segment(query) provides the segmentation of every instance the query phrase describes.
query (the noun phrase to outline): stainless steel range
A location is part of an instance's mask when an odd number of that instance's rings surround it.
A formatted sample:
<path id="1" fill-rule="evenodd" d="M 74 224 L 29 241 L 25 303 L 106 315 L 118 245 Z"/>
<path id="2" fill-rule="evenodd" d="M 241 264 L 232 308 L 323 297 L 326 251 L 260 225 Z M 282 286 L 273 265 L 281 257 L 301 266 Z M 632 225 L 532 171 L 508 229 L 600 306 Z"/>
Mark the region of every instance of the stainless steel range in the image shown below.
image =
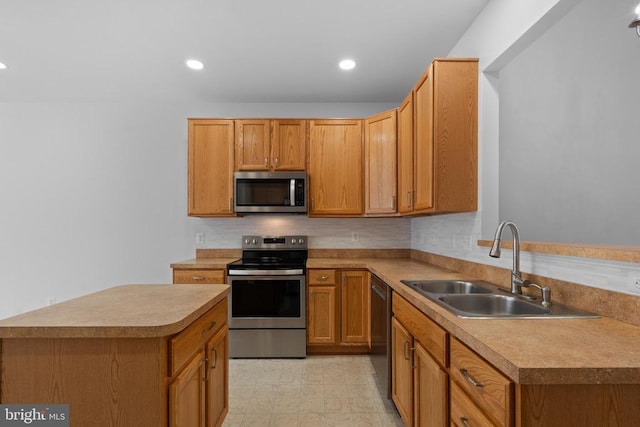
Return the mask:
<path id="1" fill-rule="evenodd" d="M 229 349 L 231 358 L 306 358 L 306 329 L 305 278 L 307 254 L 307 236 L 242 236 L 242 258 L 227 265 L 228 282 L 231 286 L 229 318 Z"/>

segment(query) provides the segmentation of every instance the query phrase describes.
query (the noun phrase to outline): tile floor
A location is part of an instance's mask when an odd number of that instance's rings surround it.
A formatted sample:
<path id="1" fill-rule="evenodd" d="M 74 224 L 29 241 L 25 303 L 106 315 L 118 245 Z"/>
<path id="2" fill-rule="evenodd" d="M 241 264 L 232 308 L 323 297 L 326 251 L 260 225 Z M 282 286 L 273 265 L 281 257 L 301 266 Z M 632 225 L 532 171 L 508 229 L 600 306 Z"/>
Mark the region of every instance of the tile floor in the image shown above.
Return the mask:
<path id="1" fill-rule="evenodd" d="M 369 356 L 310 356 L 305 359 L 230 359 L 229 364 L 229 412 L 222 427 L 268 426 L 279 427 L 328 426 L 332 427 L 347 426 L 365 426 L 369 427 L 386 426 L 402 426 L 402 422 L 392 403 L 381 396 L 376 385 L 371 362 Z"/>

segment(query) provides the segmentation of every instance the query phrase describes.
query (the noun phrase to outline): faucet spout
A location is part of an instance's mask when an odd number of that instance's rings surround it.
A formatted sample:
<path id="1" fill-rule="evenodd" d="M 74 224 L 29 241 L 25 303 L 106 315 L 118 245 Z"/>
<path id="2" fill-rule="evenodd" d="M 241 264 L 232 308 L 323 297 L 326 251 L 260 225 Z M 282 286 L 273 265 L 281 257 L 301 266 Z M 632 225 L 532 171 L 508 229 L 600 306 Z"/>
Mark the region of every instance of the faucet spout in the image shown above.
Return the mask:
<path id="1" fill-rule="evenodd" d="M 526 281 L 522 279 L 520 269 L 520 241 L 518 227 L 511 221 L 503 221 L 498 227 L 495 234 L 494 239 L 489 255 L 495 258 L 500 258 L 501 254 L 500 246 L 502 234 L 505 227 L 508 227 L 511 231 L 513 239 L 513 263 L 511 275 L 511 292 L 515 294 L 522 294 L 521 288 L 527 285 Z"/>

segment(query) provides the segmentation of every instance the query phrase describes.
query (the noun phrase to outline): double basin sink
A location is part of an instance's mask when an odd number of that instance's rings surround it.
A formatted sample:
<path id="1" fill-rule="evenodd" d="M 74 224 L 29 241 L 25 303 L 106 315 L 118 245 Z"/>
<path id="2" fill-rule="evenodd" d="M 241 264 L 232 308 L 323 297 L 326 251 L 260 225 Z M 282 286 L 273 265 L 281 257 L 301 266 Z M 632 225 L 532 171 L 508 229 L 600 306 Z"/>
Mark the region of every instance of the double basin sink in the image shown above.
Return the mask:
<path id="1" fill-rule="evenodd" d="M 512 294 L 490 283 L 478 280 L 402 280 L 401 282 L 460 317 L 465 318 L 523 318 L 527 319 L 552 318 L 597 318 L 601 316 L 556 303 L 546 306 L 541 305 L 539 298 L 534 298 Z"/>

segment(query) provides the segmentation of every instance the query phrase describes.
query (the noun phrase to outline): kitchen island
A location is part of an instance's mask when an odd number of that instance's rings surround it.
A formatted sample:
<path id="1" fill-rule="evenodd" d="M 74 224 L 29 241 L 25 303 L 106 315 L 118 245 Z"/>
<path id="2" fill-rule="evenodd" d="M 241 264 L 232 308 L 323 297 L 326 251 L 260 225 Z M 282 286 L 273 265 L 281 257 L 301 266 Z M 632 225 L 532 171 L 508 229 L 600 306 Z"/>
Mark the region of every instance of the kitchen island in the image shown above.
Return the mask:
<path id="1" fill-rule="evenodd" d="M 180 425 L 207 419 L 207 425 L 221 425 L 228 408 L 227 303 L 228 285 L 126 285 L 112 288 L 6 319 L 0 321 L 0 404 L 70 404 L 70 426 L 155 426 Z"/>

